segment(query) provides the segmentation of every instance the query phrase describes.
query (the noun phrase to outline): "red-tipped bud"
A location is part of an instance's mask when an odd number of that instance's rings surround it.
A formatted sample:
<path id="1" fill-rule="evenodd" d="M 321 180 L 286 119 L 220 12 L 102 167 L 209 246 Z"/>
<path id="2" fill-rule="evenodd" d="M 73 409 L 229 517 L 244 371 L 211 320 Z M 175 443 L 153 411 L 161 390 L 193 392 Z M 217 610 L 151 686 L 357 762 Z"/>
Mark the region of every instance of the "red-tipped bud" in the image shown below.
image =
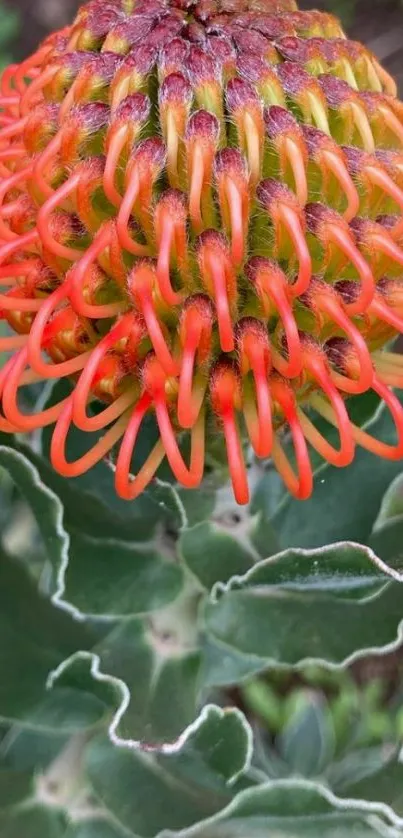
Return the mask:
<path id="1" fill-rule="evenodd" d="M 284 89 L 288 97 L 296 103 L 303 113 L 304 122 L 311 124 L 324 131 L 330 133 L 328 121 L 326 99 L 318 81 L 306 72 L 300 64 L 287 61 L 277 66 L 277 72 Z"/>
<path id="2" fill-rule="evenodd" d="M 228 232 L 231 239 L 231 255 L 234 266 L 239 267 L 244 258 L 245 246 L 249 220 L 249 180 L 244 158 L 238 150 L 227 148 L 217 154 L 214 167 L 218 190 L 221 215 L 224 227 Z"/>
<path id="3" fill-rule="evenodd" d="M 177 37 L 165 46 L 161 53 L 159 69 L 161 80 L 173 73 L 178 73 L 182 72 L 187 60 L 189 49 L 188 43 L 182 38 Z"/>
<path id="4" fill-rule="evenodd" d="M 240 76 L 255 86 L 259 95 L 263 101 L 265 105 L 278 105 L 286 107 L 286 101 L 283 86 L 278 76 L 270 65 L 264 60 L 258 56 L 247 54 L 243 54 L 238 58 L 237 67 Z"/>
<path id="5" fill-rule="evenodd" d="M 110 98 L 112 109 L 116 109 L 124 98 L 129 95 L 142 91 L 146 92 L 148 85 L 148 76 L 151 71 L 156 59 L 157 53 L 155 49 L 148 44 L 142 44 L 134 49 L 121 64 L 114 77 L 110 87 Z"/>
<path id="6" fill-rule="evenodd" d="M 272 179 L 268 179 L 261 182 L 257 191 L 258 199 L 267 211 L 274 226 L 276 252 L 279 259 L 286 258 L 292 260 L 292 253 L 296 254 L 299 265 L 299 274 L 292 291 L 296 296 L 302 293 L 307 289 L 312 274 L 312 262 L 305 238 L 305 219 L 303 211 L 295 195 L 289 189 L 279 182 Z"/>
<path id="7" fill-rule="evenodd" d="M 121 498 L 134 499 L 149 485 L 165 455 L 175 479 L 186 488 L 198 486 L 203 476 L 205 444 L 216 458 L 215 431 L 222 432 L 236 499 L 245 504 L 249 497 L 243 447 L 273 461 L 287 488 L 298 498 L 308 498 L 313 486 L 308 444 L 335 467 L 350 463 L 356 443 L 393 460 L 403 456 L 403 411 L 390 387 L 403 385 L 403 364 L 384 348 L 403 328 L 401 277 L 403 262 L 403 109 L 392 80 L 367 49 L 347 40 L 335 18 L 322 12 L 296 12 L 294 0 L 93 0 L 80 11 L 73 25 L 46 40 L 34 55 L 5 69 L 0 87 L 0 315 L 16 333 L 0 337 L 0 351 L 14 352 L 0 374 L 0 431 L 31 431 L 55 422 L 50 461 L 61 474 L 74 478 L 93 466 L 120 441 L 115 470 L 115 487 Z M 386 445 L 355 426 L 348 417 L 348 396 L 372 389 L 386 404 L 397 427 L 397 445 Z M 23 414 L 18 390 L 31 380 L 67 377 L 75 381 L 71 396 L 33 415 Z M 135 475 L 131 475 L 138 435 L 148 412 L 159 428 L 156 444 Z M 72 424 L 85 433 L 105 430 L 74 463 L 66 459 L 66 441 Z M 338 430 L 339 443 L 334 447 L 310 418 L 310 407 Z M 291 458 L 280 440 L 283 425 L 295 452 Z M 185 462 L 177 441 L 181 435 L 191 458 Z M 104 401 L 104 408 L 88 413 L 92 398 Z"/>

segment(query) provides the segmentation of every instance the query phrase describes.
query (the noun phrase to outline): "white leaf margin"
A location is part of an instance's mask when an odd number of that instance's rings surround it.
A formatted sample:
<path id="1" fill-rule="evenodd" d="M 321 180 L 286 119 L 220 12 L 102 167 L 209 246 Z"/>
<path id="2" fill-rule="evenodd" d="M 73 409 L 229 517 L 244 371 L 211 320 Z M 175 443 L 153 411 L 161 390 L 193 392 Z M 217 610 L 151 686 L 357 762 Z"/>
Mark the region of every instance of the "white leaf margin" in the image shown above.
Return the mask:
<path id="1" fill-rule="evenodd" d="M 370 547 L 350 540 L 344 540 L 316 548 L 288 548 L 265 559 L 262 559 L 242 575 L 234 575 L 226 582 L 217 582 L 213 587 L 211 591 L 210 598 L 211 602 L 216 603 L 221 595 L 230 591 L 232 588 L 249 582 L 256 572 L 263 568 L 278 562 L 292 554 L 296 556 L 308 558 L 320 558 L 338 549 L 349 549 L 356 550 L 361 553 L 385 575 L 385 582 L 388 581 L 387 577 L 399 583 L 403 583 L 403 574 L 388 565 L 381 559 L 376 554 Z"/>
<path id="2" fill-rule="evenodd" d="M 0 466 L 6 469 L 8 474 L 27 501 L 29 505 L 41 531 L 42 529 L 29 498 L 29 492 L 12 468 L 10 470 L 10 463 L 25 471 L 32 490 L 39 491 L 49 504 L 49 511 L 54 524 L 54 531 L 56 542 L 54 556 L 48 555 L 55 574 L 55 588 L 51 596 L 50 600 L 54 606 L 68 613 L 77 621 L 83 622 L 87 616 L 64 598 L 65 590 L 65 577 L 69 562 L 70 537 L 64 526 L 64 508 L 60 499 L 42 480 L 38 470 L 28 458 L 21 452 L 0 444 Z M 48 552 L 48 546 L 44 537 L 45 547 Z"/>
<path id="3" fill-rule="evenodd" d="M 142 740 L 125 739 L 120 736 L 117 731 L 121 721 L 127 710 L 131 699 L 131 693 L 126 683 L 121 679 L 101 671 L 101 658 L 95 652 L 79 651 L 67 658 L 49 674 L 46 685 L 47 689 L 52 689 L 63 674 L 78 661 L 87 661 L 90 665 L 90 674 L 97 682 L 109 684 L 121 700 L 108 728 L 108 733 L 110 741 L 119 748 L 167 755 L 171 755 L 179 753 L 192 735 L 212 717 L 222 719 L 230 715 L 238 719 L 246 735 L 247 745 L 243 767 L 228 779 L 228 785 L 235 783 L 240 776 L 250 769 L 253 752 L 253 732 L 243 713 L 236 707 L 221 707 L 211 703 L 204 706 L 199 715 L 182 733 L 174 742 L 157 745 L 149 745 Z"/>
<path id="4" fill-rule="evenodd" d="M 316 792 L 340 813 L 358 812 L 362 814 L 364 822 L 378 831 L 379 835 L 385 838 L 403 838 L 403 819 L 396 815 L 391 807 L 381 802 L 337 797 L 329 788 L 320 783 L 297 778 L 289 779 L 271 781 L 240 792 L 225 808 L 211 817 L 192 826 L 179 831 L 164 830 L 158 834 L 157 838 L 188 838 L 201 833 L 201 829 L 217 825 L 236 812 L 239 804 L 251 798 L 277 788 L 289 789 L 290 792 L 303 789 Z"/>

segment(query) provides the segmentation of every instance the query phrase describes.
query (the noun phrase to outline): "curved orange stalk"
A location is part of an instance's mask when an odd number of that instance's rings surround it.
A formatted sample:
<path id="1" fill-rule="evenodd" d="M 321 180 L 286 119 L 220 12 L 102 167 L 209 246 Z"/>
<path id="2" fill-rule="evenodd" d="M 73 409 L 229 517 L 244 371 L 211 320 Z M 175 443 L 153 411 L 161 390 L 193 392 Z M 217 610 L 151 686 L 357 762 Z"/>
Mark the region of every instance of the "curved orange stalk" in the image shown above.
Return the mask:
<path id="1" fill-rule="evenodd" d="M 290 493 L 300 499 L 306 499 L 312 494 L 313 480 L 313 475 L 307 447 L 303 431 L 299 421 L 296 403 L 286 385 L 277 380 L 271 380 L 272 399 L 280 405 L 290 429 L 293 442 L 296 460 L 297 472 L 296 474 L 276 434 L 273 440 L 272 457 L 278 471 Z"/>
<path id="2" fill-rule="evenodd" d="M 129 419 L 120 448 L 115 469 L 115 487 L 118 495 L 127 500 L 133 500 L 141 494 L 148 486 L 165 456 L 165 449 L 161 440 L 157 442 L 148 458 L 134 478 L 130 480 L 130 470 L 132 458 L 137 438 L 142 422 L 152 403 L 152 399 L 148 393 L 144 393 L 137 404 Z"/>
<path id="3" fill-rule="evenodd" d="M 105 457 L 124 434 L 127 423 L 127 415 L 122 416 L 93 446 L 89 451 L 73 462 L 68 462 L 65 453 L 68 435 L 72 422 L 72 404 L 70 396 L 64 402 L 59 414 L 52 436 L 50 451 L 50 457 L 52 465 L 62 476 L 70 478 L 78 477 L 90 469 Z"/>

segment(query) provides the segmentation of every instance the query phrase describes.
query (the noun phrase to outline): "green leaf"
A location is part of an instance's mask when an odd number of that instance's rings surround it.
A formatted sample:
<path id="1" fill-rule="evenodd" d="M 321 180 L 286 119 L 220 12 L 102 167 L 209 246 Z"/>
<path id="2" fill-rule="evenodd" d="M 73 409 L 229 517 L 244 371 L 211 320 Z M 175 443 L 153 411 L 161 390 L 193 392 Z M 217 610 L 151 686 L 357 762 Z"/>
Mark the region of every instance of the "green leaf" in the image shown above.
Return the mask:
<path id="1" fill-rule="evenodd" d="M 113 747 L 107 740 L 100 739 L 91 744 L 87 756 L 87 772 L 96 796 L 116 823 L 126 830 L 128 835 L 154 836 L 164 828 L 181 829 L 209 816 L 223 808 L 235 794 L 234 780 L 249 767 L 251 744 L 250 729 L 241 713 L 235 709 L 224 710 L 208 705 L 198 719 L 170 749 L 171 754 L 152 753 Z"/>
<path id="2" fill-rule="evenodd" d="M 29 505 L 35 518 L 45 546 L 47 554 L 56 575 L 60 569 L 64 567 L 67 559 L 69 540 L 63 524 L 63 509 L 60 501 L 51 489 L 43 482 L 37 469 L 22 452 L 0 445 L 0 466 L 5 469 Z"/>
<path id="3" fill-rule="evenodd" d="M 31 774 L 28 772 L 0 768 L 0 813 L 18 804 L 29 797 L 31 793 L 32 781 Z"/>
<path id="4" fill-rule="evenodd" d="M 325 464 L 316 475 L 314 491 L 311 498 L 303 503 L 286 495 L 272 518 L 272 522 L 282 548 L 297 547 L 316 548 L 335 541 L 352 540 L 363 543 L 367 543 L 384 494 L 393 479 L 401 470 L 401 463 L 387 460 L 377 457 L 362 449 L 357 449 L 354 462 L 347 468 L 338 469 Z M 378 412 L 373 422 L 363 425 L 375 436 L 394 445 L 395 433 L 393 423 L 387 411 L 383 409 Z"/>
<path id="5" fill-rule="evenodd" d="M 110 823 L 105 819 L 101 819 L 100 816 L 89 819 L 86 819 L 82 822 L 71 824 L 63 838 L 128 838 L 128 834 L 126 830 L 121 829 L 119 825 Z M 134 833 L 130 833 L 131 838 L 140 838 L 140 836 L 135 836 Z"/>
<path id="6" fill-rule="evenodd" d="M 305 691 L 299 694 L 299 701 L 295 711 L 277 738 L 277 745 L 280 755 L 290 768 L 291 772 L 306 778 L 319 777 L 334 755 L 334 732 L 330 715 L 324 702 L 319 695 L 309 691 Z"/>
<path id="7" fill-rule="evenodd" d="M 396 814 L 403 819 L 403 763 L 397 758 L 394 759 L 390 759 L 381 766 L 377 772 L 373 772 L 357 782 L 346 785 L 343 791 L 343 795 L 352 798 L 356 798 L 374 800 L 384 803 L 391 807 Z"/>
<path id="8" fill-rule="evenodd" d="M 112 739 L 122 744 L 130 741 L 148 746 L 177 738 L 196 715 L 200 658 L 200 652 L 196 649 L 182 645 L 181 639 L 168 634 L 155 623 L 134 619 L 122 621 L 114 625 L 108 633 L 92 652 L 79 652 L 68 658 L 52 673 L 51 684 L 58 684 L 61 676 L 66 677 L 71 667 L 80 663 L 88 668 L 96 682 L 106 684 L 111 689 L 109 707 L 114 717 L 110 730 Z"/>
<path id="9" fill-rule="evenodd" d="M 361 748 L 360 750 L 349 752 L 341 759 L 332 763 L 325 774 L 331 788 L 339 795 L 350 796 L 350 789 L 359 788 L 359 784 L 364 781 L 366 783 L 371 782 L 370 778 L 375 779 L 374 792 L 369 798 L 379 800 L 378 795 L 375 791 L 377 774 L 390 763 L 395 762 L 396 748 L 387 746 L 384 742 L 381 746 Z"/>
<path id="10" fill-rule="evenodd" d="M 90 648 L 98 638 L 95 633 L 72 619 L 70 615 L 59 610 L 41 596 L 22 566 L 2 554 L 0 559 L 0 716 L 4 719 L 23 721 L 33 716 L 39 709 L 46 698 L 46 684 L 50 670 L 58 666 L 61 661 L 78 649 Z M 79 692 L 75 698 L 79 703 L 81 699 Z M 88 706 L 88 696 L 83 700 Z"/>
<path id="11" fill-rule="evenodd" d="M 403 473 L 396 477 L 388 488 L 383 498 L 379 514 L 374 525 L 374 530 L 380 528 L 392 519 L 398 518 L 403 515 Z"/>
<path id="12" fill-rule="evenodd" d="M 37 467 L 20 451 L 0 446 L 0 465 L 5 468 L 28 503 L 35 517 L 53 569 L 53 579 L 51 587 L 54 602 L 72 611 L 75 615 L 88 614 L 109 616 L 143 613 L 161 608 L 178 596 L 183 586 L 183 570 L 172 562 L 171 554 L 165 560 L 161 554 L 164 548 L 169 555 L 171 551 L 171 544 L 164 545 L 162 535 L 160 541 L 160 552 L 150 546 L 142 547 L 111 539 L 96 539 L 74 531 L 70 534 L 65 530 L 63 505 L 53 490 L 42 480 Z"/>
<path id="13" fill-rule="evenodd" d="M 164 559 L 160 553 L 148 545 L 140 546 L 110 539 L 95 539 L 78 533 L 72 534 L 69 552 L 69 561 L 66 571 L 64 596 L 80 613 L 104 616 L 129 616 L 158 610 L 177 598 L 183 587 L 184 581 L 183 570 L 171 560 Z"/>
<path id="14" fill-rule="evenodd" d="M 102 475 L 98 474 L 95 470 L 91 470 L 91 477 L 87 477 L 83 485 L 79 479 L 73 480 L 61 476 L 52 469 L 47 457 L 34 450 L 26 442 L 21 443 L 13 436 L 0 433 L 0 441 L 6 450 L 13 450 L 21 454 L 36 469 L 43 484 L 60 499 L 64 510 L 64 525 L 67 532 L 76 531 L 97 537 L 116 538 L 120 540 L 143 541 L 152 538 L 158 522 L 166 512 L 165 505 L 158 497 L 154 498 L 145 492 L 137 501 L 131 503 L 120 500 L 114 491 L 112 471 L 105 463 L 101 463 Z"/>
<path id="15" fill-rule="evenodd" d="M 240 658 L 238 676 L 244 678 L 250 661 L 250 672 L 256 672 L 256 658 L 260 658 L 262 669 L 274 664 L 294 665 L 312 659 L 328 664 L 344 664 L 370 651 L 391 649 L 396 646 L 403 610 L 403 586 L 391 580 L 388 569 L 364 546 L 343 543 L 312 551 L 289 551 L 258 564 L 242 577 L 235 577 L 226 584 L 217 585 L 206 605 L 204 614 L 205 628 L 209 641 L 217 646 L 217 655 L 232 655 L 232 673 L 236 675 L 235 654 Z M 221 677 L 217 665 L 214 672 Z"/>
<path id="16" fill-rule="evenodd" d="M 160 833 L 159 838 L 319 838 L 375 838 L 381 835 L 397 838 L 402 833 L 393 827 L 396 822 L 392 812 L 385 807 L 362 800 L 356 802 L 338 799 L 324 787 L 307 781 L 289 780 L 279 780 L 242 792 L 221 812 L 204 822 L 178 832 L 168 827 Z"/>
<path id="17" fill-rule="evenodd" d="M 368 540 L 369 545 L 383 561 L 394 567 L 401 573 L 403 573 L 403 515 L 391 519 L 382 526 L 373 531 Z"/>
<path id="18" fill-rule="evenodd" d="M 203 587 L 209 590 L 218 581 L 225 581 L 235 573 L 244 573 L 253 565 L 256 555 L 251 545 L 246 545 L 215 524 L 206 521 L 182 532 L 179 541 L 179 550 L 186 565 Z"/>
<path id="19" fill-rule="evenodd" d="M 57 811 L 42 806 L 38 803 L 25 808 L 7 813 L 0 814 L 0 833 L 3 838 L 64 838 L 65 834 L 66 823 L 62 814 Z"/>

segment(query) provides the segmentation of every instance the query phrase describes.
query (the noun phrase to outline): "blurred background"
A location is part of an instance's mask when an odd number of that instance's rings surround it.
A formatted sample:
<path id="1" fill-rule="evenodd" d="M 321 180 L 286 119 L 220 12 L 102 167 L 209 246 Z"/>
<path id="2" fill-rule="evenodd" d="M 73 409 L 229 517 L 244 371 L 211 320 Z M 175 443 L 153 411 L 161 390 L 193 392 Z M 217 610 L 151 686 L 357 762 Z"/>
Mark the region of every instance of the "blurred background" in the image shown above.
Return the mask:
<path id="1" fill-rule="evenodd" d="M 403 0 L 324 0 L 300 0 L 300 8 L 320 8 L 337 14 L 341 17 L 351 36 L 368 44 L 397 79 L 403 92 Z M 47 35 L 49 31 L 61 27 L 71 20 L 80 4 L 78 0 L 9 0 L 0 0 L 0 61 L 5 64 L 10 54 L 19 59 L 30 53 L 41 39 Z"/>

